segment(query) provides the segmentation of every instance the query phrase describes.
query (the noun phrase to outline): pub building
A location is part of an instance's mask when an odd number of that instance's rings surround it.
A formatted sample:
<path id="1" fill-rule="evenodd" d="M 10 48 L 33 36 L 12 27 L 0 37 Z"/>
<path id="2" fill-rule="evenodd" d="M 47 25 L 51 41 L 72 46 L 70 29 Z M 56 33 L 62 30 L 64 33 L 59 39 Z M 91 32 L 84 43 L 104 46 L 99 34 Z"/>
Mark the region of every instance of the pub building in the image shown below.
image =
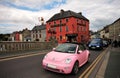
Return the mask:
<path id="1" fill-rule="evenodd" d="M 72 42 L 74 41 L 79 42 L 87 42 L 89 39 L 89 20 L 85 17 L 83 16 L 81 12 L 79 13 L 74 12 L 70 10 L 66 11 L 64 11 L 63 9 L 59 12 L 61 13 L 58 13 L 52 16 L 46 23 L 46 41 L 56 40 L 58 43 L 69 42 L 67 41 Z"/>

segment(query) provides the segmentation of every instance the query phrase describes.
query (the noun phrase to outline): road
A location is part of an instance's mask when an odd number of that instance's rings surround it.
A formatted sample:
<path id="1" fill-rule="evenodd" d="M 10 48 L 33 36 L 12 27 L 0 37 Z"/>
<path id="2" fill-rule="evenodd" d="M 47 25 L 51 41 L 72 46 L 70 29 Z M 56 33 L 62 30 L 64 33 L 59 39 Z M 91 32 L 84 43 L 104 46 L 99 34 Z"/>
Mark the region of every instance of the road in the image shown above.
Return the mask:
<path id="1" fill-rule="evenodd" d="M 90 61 L 80 68 L 79 67 L 79 71 L 77 75 L 67 74 L 69 75 L 61 74 L 45 70 L 42 67 L 42 60 L 45 54 L 44 53 L 36 55 L 27 56 L 16 58 L 14 58 L 6 60 L 0 61 L 0 78 L 79 78 L 79 77 L 95 59 L 102 51 L 97 51 L 91 50 L 93 51 L 89 51 L 91 52 Z"/>

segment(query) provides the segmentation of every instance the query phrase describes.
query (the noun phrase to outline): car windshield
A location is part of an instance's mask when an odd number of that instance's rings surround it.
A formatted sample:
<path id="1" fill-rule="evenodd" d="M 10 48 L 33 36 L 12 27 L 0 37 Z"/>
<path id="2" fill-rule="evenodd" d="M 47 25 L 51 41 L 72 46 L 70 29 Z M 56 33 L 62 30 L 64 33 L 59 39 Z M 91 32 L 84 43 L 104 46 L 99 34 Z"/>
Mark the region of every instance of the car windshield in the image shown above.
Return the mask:
<path id="1" fill-rule="evenodd" d="M 64 43 L 66 44 L 60 44 L 56 47 L 55 51 L 65 53 L 75 53 L 77 45 L 75 44 L 70 44 Z"/>
<path id="2" fill-rule="evenodd" d="M 92 40 L 91 43 L 94 44 L 98 44 L 99 42 L 99 40 Z"/>

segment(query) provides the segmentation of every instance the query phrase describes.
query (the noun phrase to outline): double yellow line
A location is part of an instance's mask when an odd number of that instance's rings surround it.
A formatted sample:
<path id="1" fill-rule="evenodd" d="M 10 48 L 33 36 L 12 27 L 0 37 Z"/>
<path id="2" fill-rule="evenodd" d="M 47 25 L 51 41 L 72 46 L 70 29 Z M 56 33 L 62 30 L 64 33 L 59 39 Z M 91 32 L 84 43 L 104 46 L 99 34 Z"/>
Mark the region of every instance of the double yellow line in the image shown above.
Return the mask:
<path id="1" fill-rule="evenodd" d="M 83 73 L 78 77 L 80 78 L 88 78 L 96 66 L 105 54 L 107 50 L 107 49 L 103 51 L 93 62 Z"/>

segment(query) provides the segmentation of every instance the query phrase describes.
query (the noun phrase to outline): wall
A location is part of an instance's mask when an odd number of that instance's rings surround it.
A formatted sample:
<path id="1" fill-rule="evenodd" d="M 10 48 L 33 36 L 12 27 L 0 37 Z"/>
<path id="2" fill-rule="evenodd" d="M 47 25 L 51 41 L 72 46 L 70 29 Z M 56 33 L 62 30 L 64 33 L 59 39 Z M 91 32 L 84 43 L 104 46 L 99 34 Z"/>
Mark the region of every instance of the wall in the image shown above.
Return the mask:
<path id="1" fill-rule="evenodd" d="M 119 37 L 120 33 L 120 19 L 117 20 L 113 23 L 109 25 L 109 33 L 110 39 L 114 40 L 118 40 L 119 42 L 120 38 L 120 35 Z"/>
<path id="2" fill-rule="evenodd" d="M 65 35 L 69 34 L 74 35 L 72 34 L 77 34 L 78 36 L 77 41 L 79 42 L 83 42 L 83 41 L 87 42 L 89 39 L 89 21 L 83 20 L 84 19 L 80 19 L 73 17 L 68 17 L 70 18 L 59 19 L 54 21 L 48 22 L 47 21 L 46 28 L 46 40 L 49 41 L 52 36 L 53 38 L 53 36 L 57 39 L 58 43 L 65 42 L 67 41 L 67 36 Z M 51 30 L 52 29 L 57 32 L 54 34 L 51 32 L 51 33 L 47 31 Z M 68 31 L 66 31 L 66 26 L 68 26 Z M 60 33 L 60 26 L 61 28 L 62 31 Z M 69 19 L 68 20 L 68 21 L 65 20 Z M 83 36 L 83 38 L 80 37 Z M 61 39 L 60 37 L 61 35 Z"/>
<path id="3" fill-rule="evenodd" d="M 15 52 L 19 51 L 30 50 L 46 50 L 51 49 L 57 45 L 57 43 L 53 42 L 0 42 L 0 52 L 12 52 L 17 51 Z"/>
<path id="4" fill-rule="evenodd" d="M 46 30 L 41 30 L 41 40 L 39 41 L 44 42 L 45 42 L 46 38 Z"/>

